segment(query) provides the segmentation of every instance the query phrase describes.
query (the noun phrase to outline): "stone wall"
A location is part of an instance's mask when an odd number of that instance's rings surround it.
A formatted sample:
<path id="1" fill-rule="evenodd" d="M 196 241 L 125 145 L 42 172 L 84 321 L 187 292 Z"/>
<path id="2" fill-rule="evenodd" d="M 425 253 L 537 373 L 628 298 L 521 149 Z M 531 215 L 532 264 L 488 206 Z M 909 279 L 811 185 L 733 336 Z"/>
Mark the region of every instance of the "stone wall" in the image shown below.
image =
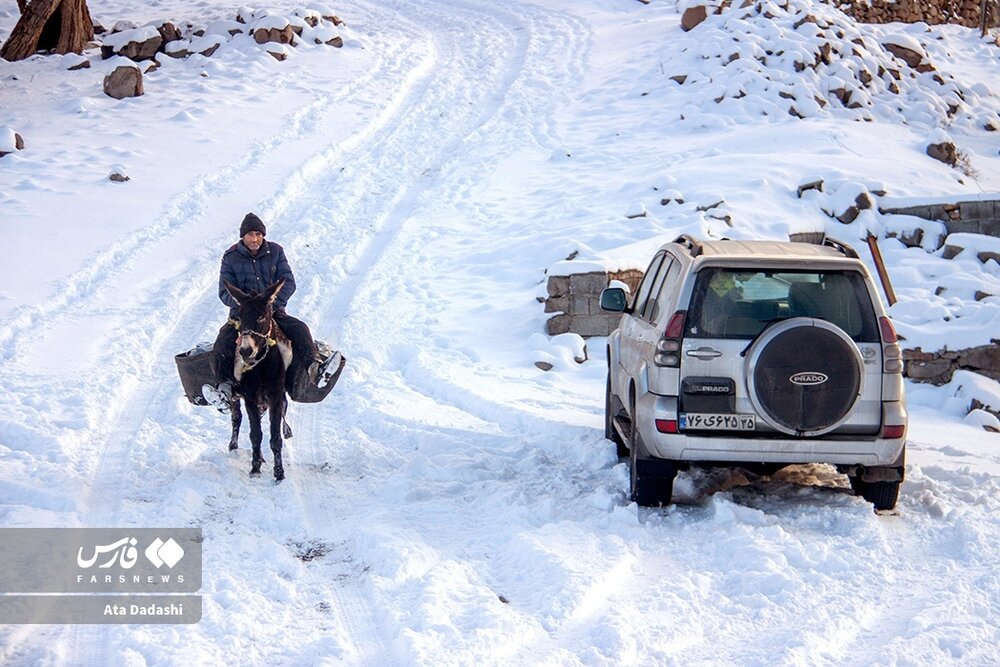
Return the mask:
<path id="1" fill-rule="evenodd" d="M 975 199 L 966 201 L 956 198 L 952 200 L 906 207 L 879 207 L 881 214 L 908 215 L 943 222 L 948 234 L 957 233 L 976 233 L 1000 238 L 1000 199 Z M 943 246 L 943 240 L 937 247 Z"/>
<path id="2" fill-rule="evenodd" d="M 915 381 L 931 383 L 937 385 L 947 384 L 956 370 L 969 370 L 996 380 L 1000 380 L 1000 345 L 994 340 L 991 344 L 955 351 L 944 351 L 924 352 L 920 349 L 903 349 L 904 371 L 905 376 Z"/>
<path id="3" fill-rule="evenodd" d="M 974 27 L 980 26 L 980 0 L 832 0 L 831 3 L 859 22 L 883 24 L 896 21 L 912 24 L 921 21 L 932 25 L 946 23 Z M 989 0 L 992 11 L 988 11 L 988 27 L 998 26 L 998 14 L 996 0 Z"/>
<path id="4" fill-rule="evenodd" d="M 547 284 L 548 298 L 544 300 L 546 313 L 557 313 L 546 322 L 546 330 L 550 336 L 569 332 L 576 333 L 584 337 L 606 336 L 616 327 L 621 315 L 617 313 L 607 313 L 600 308 L 600 295 L 612 279 L 627 283 L 634 294 L 644 272 L 637 270 L 629 270 L 615 273 L 593 272 L 574 274 L 567 276 L 549 276 Z"/>

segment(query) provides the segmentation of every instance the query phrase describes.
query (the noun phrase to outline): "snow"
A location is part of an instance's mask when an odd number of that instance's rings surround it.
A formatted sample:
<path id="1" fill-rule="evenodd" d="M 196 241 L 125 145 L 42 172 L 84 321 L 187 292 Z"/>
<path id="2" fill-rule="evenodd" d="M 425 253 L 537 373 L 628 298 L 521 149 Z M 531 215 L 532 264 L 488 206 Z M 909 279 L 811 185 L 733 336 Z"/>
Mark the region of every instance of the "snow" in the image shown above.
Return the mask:
<path id="1" fill-rule="evenodd" d="M 625 664 L 997 664 L 1000 660 L 1000 449 L 991 413 L 969 413 L 973 399 L 996 412 L 1000 396 L 997 382 L 963 370 L 945 387 L 908 384 L 910 419 L 907 471 L 897 512 L 878 516 L 828 466 L 801 466 L 764 478 L 728 469 L 681 473 L 676 506 L 641 510 L 627 500 L 628 468 L 603 435 L 605 340 L 545 336 L 539 293 L 547 276 L 584 269 L 645 268 L 656 247 L 678 236 L 784 239 L 793 232 L 822 231 L 853 244 L 870 265 L 863 237 L 876 232 L 900 301 L 889 311 L 907 346 L 956 349 L 989 343 L 1000 321 L 998 293 L 1000 264 L 905 247 L 884 232 L 917 222 L 868 210 L 846 226 L 823 212 L 884 189 L 880 203 L 944 196 L 964 201 L 1000 190 L 998 139 L 982 125 L 999 111 L 995 45 L 958 26 L 856 25 L 829 5 L 793 0 L 726 9 L 684 34 L 675 5 L 624 0 L 378 1 L 323 7 L 312 4 L 240 9 L 245 22 L 287 20 L 307 9 L 344 18 L 344 50 L 302 39 L 280 63 L 245 34 L 228 39 L 212 57 L 166 58 L 144 76 L 145 96 L 117 101 L 102 95 L 102 78 L 118 62 L 88 51 L 91 69 L 65 71 L 78 57 L 39 56 L 0 66 L 0 128 L 16 129 L 26 148 L 0 158 L 0 220 L 7 247 L 0 268 L 0 526 L 201 526 L 204 534 L 204 618 L 192 626 L 6 626 L 0 629 L 0 660 L 8 664 Z M 330 397 L 319 405 L 291 404 L 284 483 L 250 478 L 246 431 L 237 452 L 228 453 L 229 419 L 184 399 L 171 356 L 214 337 L 227 312 L 216 296 L 218 261 L 250 209 L 261 216 L 292 262 L 299 285 L 289 309 L 345 354 L 348 365 Z M 203 0 L 90 0 L 91 14 L 105 25 L 173 20 L 190 42 L 197 27 L 230 25 L 237 7 Z M 969 156 L 971 176 L 925 156 L 927 138 L 940 128 Z M 888 40 L 916 40 L 937 72 L 913 73 L 881 46 Z M 17 18 L 0 11 L 0 39 L 6 39 Z M 798 184 L 821 179 L 825 190 L 796 193 Z M 128 183 L 109 182 L 111 171 L 127 172 Z"/>
<path id="2" fill-rule="evenodd" d="M 144 27 L 126 30 L 109 35 L 102 39 L 103 43 L 117 51 L 130 42 L 142 43 L 150 39 L 159 38 L 160 34 L 155 26 L 146 26 Z"/>

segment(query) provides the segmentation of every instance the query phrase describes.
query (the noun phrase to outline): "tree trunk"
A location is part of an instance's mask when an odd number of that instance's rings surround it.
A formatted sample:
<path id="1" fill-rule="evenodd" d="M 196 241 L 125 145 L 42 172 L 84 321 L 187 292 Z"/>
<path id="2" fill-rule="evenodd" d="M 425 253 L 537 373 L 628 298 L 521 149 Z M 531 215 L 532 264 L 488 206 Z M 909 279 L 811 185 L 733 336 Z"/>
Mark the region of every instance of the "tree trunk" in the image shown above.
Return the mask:
<path id="1" fill-rule="evenodd" d="M 23 4 L 22 13 L 9 38 L 0 50 L 0 57 L 10 61 L 25 59 L 41 49 L 52 48 L 58 53 L 81 52 L 93 37 L 93 23 L 85 0 L 34 0 L 29 4 L 24 0 L 18 0 L 19 7 Z"/>
<path id="2" fill-rule="evenodd" d="M 86 0 L 63 0 L 61 9 L 62 13 L 61 27 L 55 51 L 63 54 L 71 52 L 80 53 L 94 36 L 93 25 Z"/>

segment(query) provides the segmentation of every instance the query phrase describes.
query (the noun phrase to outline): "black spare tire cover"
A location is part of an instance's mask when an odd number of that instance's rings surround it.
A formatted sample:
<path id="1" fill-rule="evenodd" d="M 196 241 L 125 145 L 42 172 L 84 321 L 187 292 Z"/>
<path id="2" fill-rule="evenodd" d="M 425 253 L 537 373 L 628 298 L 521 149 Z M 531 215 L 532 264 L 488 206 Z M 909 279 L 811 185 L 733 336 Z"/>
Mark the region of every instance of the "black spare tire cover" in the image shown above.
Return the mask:
<path id="1" fill-rule="evenodd" d="M 863 362 L 856 345 L 844 331 L 827 321 L 810 318 L 792 318 L 778 323 L 765 330 L 752 345 L 747 356 L 747 377 L 750 398 L 759 415 L 776 430 L 788 434 L 802 436 L 822 435 L 835 429 L 849 418 L 861 396 L 863 379 Z"/>

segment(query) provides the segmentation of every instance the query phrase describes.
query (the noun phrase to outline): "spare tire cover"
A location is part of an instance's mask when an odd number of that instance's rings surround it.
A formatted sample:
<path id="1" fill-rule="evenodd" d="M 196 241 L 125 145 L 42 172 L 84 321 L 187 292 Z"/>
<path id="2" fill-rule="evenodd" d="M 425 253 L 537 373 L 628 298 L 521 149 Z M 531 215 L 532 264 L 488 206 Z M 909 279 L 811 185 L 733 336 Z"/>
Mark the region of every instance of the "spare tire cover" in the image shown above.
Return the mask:
<path id="1" fill-rule="evenodd" d="M 836 428 L 849 418 L 861 395 L 863 378 L 863 362 L 856 345 L 844 331 L 828 322 L 811 318 L 792 318 L 778 323 L 764 331 L 752 345 L 747 358 L 747 379 L 751 401 L 764 421 L 780 432 L 802 436 L 820 435 Z"/>

